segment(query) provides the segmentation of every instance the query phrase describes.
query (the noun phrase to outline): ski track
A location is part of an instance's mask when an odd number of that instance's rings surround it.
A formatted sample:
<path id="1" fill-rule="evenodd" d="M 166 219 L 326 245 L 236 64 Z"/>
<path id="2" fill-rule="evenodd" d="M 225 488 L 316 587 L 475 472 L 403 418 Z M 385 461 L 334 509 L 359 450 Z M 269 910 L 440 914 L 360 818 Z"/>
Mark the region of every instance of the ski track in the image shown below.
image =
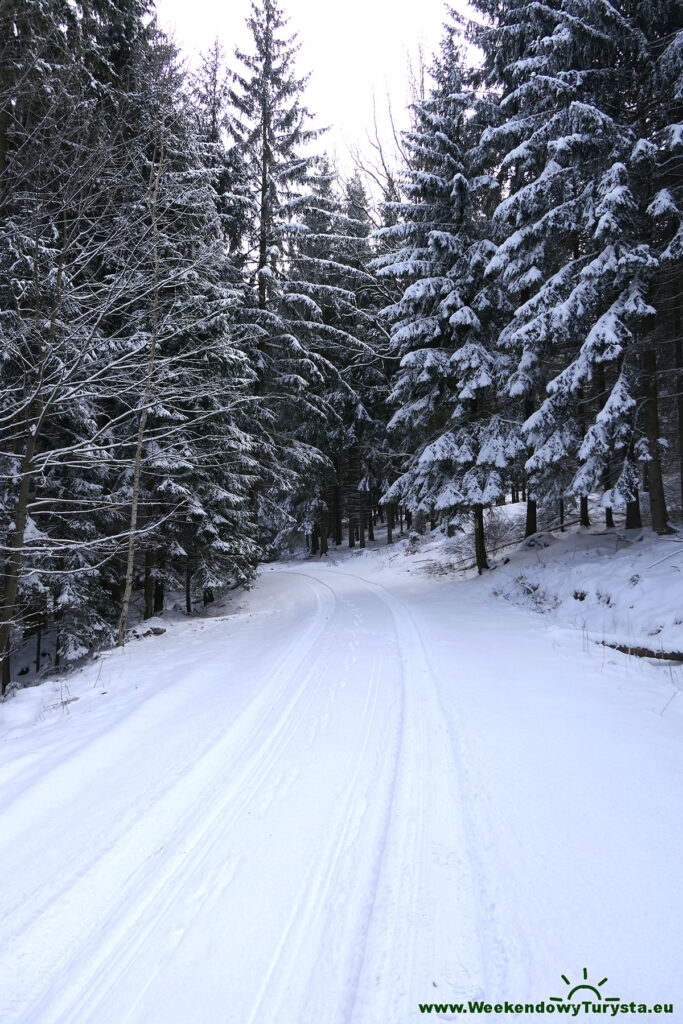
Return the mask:
<path id="1" fill-rule="evenodd" d="M 452 797 L 450 818 L 433 809 L 428 821 L 421 820 L 420 834 L 456 836 L 460 850 L 467 853 L 467 870 L 465 874 L 474 897 L 469 920 L 474 922 L 481 955 L 478 959 L 478 973 L 466 974 L 463 988 L 462 957 L 456 960 L 459 980 L 449 979 L 444 987 L 449 993 L 448 1002 L 472 998 L 486 998 L 486 992 L 523 991 L 529 976 L 528 965 L 531 961 L 531 945 L 524 931 L 518 926 L 512 932 L 510 919 L 501 920 L 497 908 L 505 903 L 500 897 L 500 879 L 493 876 L 485 855 L 491 850 L 491 824 L 482 813 L 477 792 L 452 719 L 444 711 L 437 683 L 448 686 L 438 665 L 428 652 L 418 623 L 406 602 L 378 583 L 346 570 L 345 575 L 351 575 L 381 593 L 394 615 L 398 635 L 411 638 L 407 648 L 418 652 L 418 658 L 412 657 L 413 665 L 419 665 L 419 679 L 413 679 L 414 684 L 420 681 L 429 713 L 416 716 L 421 728 L 414 754 L 430 749 L 432 753 L 431 773 L 423 773 L 418 785 L 431 788 L 435 778 L 447 772 L 448 790 Z M 457 703 L 457 690 L 449 686 L 452 703 Z M 425 985 L 417 997 L 424 1002 L 428 990 Z M 420 851 L 418 863 L 425 864 L 424 851 Z M 472 943 L 472 935 L 464 934 L 464 941 Z M 437 947 L 444 941 L 436 931 Z M 428 720 L 431 732 L 425 735 Z M 433 744 L 435 735 L 439 737 L 438 745 Z"/>
<path id="2" fill-rule="evenodd" d="M 0 957 L 0 1020 L 7 1024 L 326 1024 L 407 1024 L 419 1018 L 418 1002 L 456 1002 L 530 989 L 536 949 L 501 871 L 500 836 L 459 724 L 458 661 L 433 647 L 400 587 L 391 589 L 344 568 L 291 564 L 262 575 L 257 596 L 263 607 L 275 595 L 283 605 L 270 630 L 269 620 L 241 624 L 220 662 L 221 622 L 192 640 L 179 658 L 171 691 L 146 692 L 132 707 L 119 709 L 110 726 L 95 718 L 85 736 L 54 729 L 43 752 L 8 767 L 12 784 L 0 790 L 7 877 L 22 878 L 15 890 L 5 886 L 0 912 L 11 921 Z M 187 684 L 194 661 L 209 651 L 214 661 L 196 694 Z M 93 781 L 100 800 L 84 805 L 93 818 L 90 829 L 79 820 L 79 798 Z M 239 674 L 235 698 L 226 711 L 223 672 Z M 250 659 L 239 666 L 229 659 L 238 650 Z M 129 767 L 125 787 L 117 787 L 117 773 Z M 39 813 L 36 823 L 21 809 L 27 804 Z M 109 686 L 126 670 L 114 665 Z"/>
<path id="3" fill-rule="evenodd" d="M 320 600 L 320 590 L 316 590 L 317 613 L 290 645 L 279 668 L 242 714 L 252 724 L 241 741 L 234 745 L 240 722 L 227 729 L 224 724 L 212 730 L 206 742 L 185 761 L 157 794 L 154 804 L 133 805 L 130 817 L 115 830 L 107 847 L 95 846 L 89 858 L 74 865 L 62 863 L 57 885 L 54 878 L 44 880 L 23 906 L 8 905 L 14 925 L 5 948 L 11 964 L 0 957 L 0 976 L 17 980 L 21 991 L 21 971 L 17 971 L 17 951 L 22 949 L 24 934 L 35 931 L 37 918 L 40 929 L 60 936 L 55 949 L 63 948 L 63 955 L 51 963 L 51 973 L 69 973 L 69 963 L 80 963 L 82 952 L 101 940 L 105 951 L 119 944 L 114 936 L 128 933 L 125 922 L 128 904 L 134 907 L 138 898 L 153 911 L 164 905 L 159 897 L 188 859 L 192 844 L 187 841 L 198 822 L 200 839 L 221 814 L 211 807 L 216 793 L 204 785 L 206 777 L 227 775 L 224 757 L 231 752 L 228 768 L 236 766 L 256 740 L 263 719 L 275 718 L 275 731 L 281 731 L 306 690 L 298 676 L 334 610 L 334 597 L 331 590 L 325 591 L 325 600 Z M 123 924 L 108 917 L 86 934 L 79 925 L 72 945 L 63 941 L 70 938 L 73 907 L 112 890 L 114 884 L 121 885 Z M 22 1012 L 21 1021 L 57 1020 L 50 995 L 53 987 L 60 989 L 59 1001 L 65 998 L 62 979 L 51 984 L 48 991 Z M 157 868 L 170 879 L 149 897 L 145 891 L 150 882 L 144 870 L 150 860 L 156 860 L 164 848 L 180 847 L 167 865 Z M 68 785 L 70 769 L 89 748 L 103 741 L 100 730 L 53 769 L 52 785 Z M 80 976 L 77 970 L 75 981 L 67 987 L 81 993 L 93 979 Z M 38 789 L 45 781 L 36 771 L 23 788 L 22 796 L 32 787 Z M 91 965 L 94 978 L 109 955 L 107 951 Z M 201 810 L 209 820 L 204 826 L 195 801 L 203 797 Z M 128 878 L 124 869 L 131 861 L 139 865 Z M 116 727 L 125 733 L 131 723 L 129 716 Z M 76 1017 L 74 1008 L 67 1011 L 64 1020 L 89 1019 Z M 133 930 L 140 916 L 134 913 L 130 923 Z M 117 864 L 125 865 L 121 878 L 117 877 Z M 186 809 L 178 815 L 178 804 Z M 131 716 L 145 711 L 145 705 Z M 171 837 L 165 831 L 172 826 Z"/>
<path id="4" fill-rule="evenodd" d="M 231 727 L 218 726 L 150 802 L 135 808 L 104 850 L 99 848 L 29 901 L 11 939 L 14 950 L 36 943 L 36 927 L 44 943 L 66 938 L 62 954 L 52 958 L 32 1000 L 12 1019 L 50 1024 L 153 1020 L 157 998 L 182 960 L 185 938 L 223 907 L 228 920 L 252 840 L 244 823 L 253 812 L 264 822 L 288 793 L 304 787 L 303 772 L 315 777 L 316 765 L 296 757 L 323 739 L 338 753 L 311 851 L 297 850 L 297 858 L 308 862 L 295 887 L 286 893 L 275 939 L 261 954 L 251 990 L 227 1010 L 228 1020 L 344 1024 L 406 1019 L 435 985 L 452 994 L 477 992 L 484 977 L 481 944 L 476 937 L 475 889 L 457 799 L 457 771 L 432 685 L 426 653 L 409 612 L 383 588 L 351 574 L 333 573 L 334 588 L 317 574 L 291 569 L 287 573 L 315 592 L 318 613 L 291 645 L 277 671 Z M 354 737 L 347 750 L 330 730 L 336 707 L 350 689 L 354 691 L 341 715 L 348 725 L 339 735 Z M 98 732 L 56 768 L 65 777 L 91 747 L 107 741 Z M 105 892 L 109 900 L 74 929 L 73 908 L 85 908 Z M 21 790 L 42 785 L 36 769 Z M 181 1008 L 171 1020 L 190 1021 L 189 1010 Z M 19 990 L 12 1003 L 16 1014 L 22 1004 Z"/>

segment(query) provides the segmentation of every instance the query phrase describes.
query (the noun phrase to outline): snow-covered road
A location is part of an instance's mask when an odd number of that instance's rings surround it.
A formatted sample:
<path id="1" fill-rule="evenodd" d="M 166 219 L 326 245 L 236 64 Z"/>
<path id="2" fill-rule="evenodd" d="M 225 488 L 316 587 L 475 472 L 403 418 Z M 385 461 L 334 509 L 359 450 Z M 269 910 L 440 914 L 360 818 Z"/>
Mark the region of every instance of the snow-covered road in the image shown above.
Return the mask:
<path id="1" fill-rule="evenodd" d="M 5 1024 L 403 1024 L 422 1019 L 417 1003 L 474 1000 L 535 1002 L 564 993 L 561 975 L 609 977 L 609 994 L 642 1002 L 676 1002 L 683 1021 L 680 951 L 683 946 L 683 717 L 673 701 L 668 670 L 637 664 L 545 624 L 543 620 L 491 598 L 483 585 L 420 581 L 377 571 L 359 559 L 329 566 L 307 563 L 266 568 L 240 615 L 177 624 L 163 637 L 112 652 L 74 678 L 67 691 L 26 690 L 4 706 L 0 763 L 0 1020 Z"/>

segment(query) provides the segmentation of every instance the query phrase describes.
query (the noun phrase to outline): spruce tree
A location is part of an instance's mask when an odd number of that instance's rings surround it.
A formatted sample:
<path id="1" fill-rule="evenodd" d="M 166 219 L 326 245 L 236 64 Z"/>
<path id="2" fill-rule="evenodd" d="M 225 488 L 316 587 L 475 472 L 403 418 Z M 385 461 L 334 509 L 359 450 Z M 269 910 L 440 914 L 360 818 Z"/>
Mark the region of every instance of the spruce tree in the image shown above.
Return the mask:
<path id="1" fill-rule="evenodd" d="M 145 217 L 134 224 L 125 248 L 137 250 L 142 266 L 136 283 L 140 293 L 127 328 L 143 346 L 147 363 L 138 389 L 132 388 L 127 422 L 136 426 L 135 443 L 126 437 L 119 457 L 131 460 L 120 482 L 120 501 L 130 492 L 131 517 L 119 642 L 123 642 L 131 593 L 136 580 L 137 548 L 145 550 L 145 615 L 163 608 L 163 593 L 171 586 L 184 589 L 189 612 L 194 588 L 203 594 L 252 577 L 256 552 L 248 508 L 248 494 L 256 461 L 254 440 L 240 427 L 241 407 L 247 403 L 249 378 L 245 357 L 234 341 L 230 318 L 240 295 L 228 256 L 213 166 L 204 166 L 205 148 L 196 133 L 173 48 L 162 36 L 147 51 L 141 79 L 151 86 L 139 100 L 142 140 L 149 140 L 141 154 L 140 180 L 146 182 Z M 135 543 L 138 530 L 143 531 L 142 544 Z"/>
<path id="2" fill-rule="evenodd" d="M 611 506 L 633 505 L 638 499 L 638 466 L 646 463 L 653 525 L 660 531 L 666 529 L 657 422 L 657 354 L 650 330 L 658 311 L 653 304 L 653 280 L 658 260 L 652 249 L 646 215 L 653 159 L 651 105 L 648 96 L 655 69 L 652 46 L 638 6 L 630 3 L 591 4 L 578 0 L 528 5 L 513 1 L 493 6 L 485 0 L 474 5 L 492 17 L 493 24 L 474 33 L 485 53 L 484 78 L 489 88 L 498 90 L 500 119 L 483 133 L 480 147 L 487 152 L 490 174 L 498 167 L 505 194 L 495 214 L 498 248 L 487 271 L 511 293 L 517 306 L 513 320 L 500 334 L 500 345 L 517 363 L 506 386 L 509 395 L 522 403 L 531 453 L 526 465 L 531 496 L 554 501 L 599 491 L 611 522 Z"/>
<path id="3" fill-rule="evenodd" d="M 484 270 L 495 248 L 486 236 L 492 181 L 478 173 L 468 154 L 474 143 L 471 114 L 477 99 L 466 87 L 461 55 L 449 30 L 432 71 L 434 85 L 426 99 L 415 106 L 415 125 L 406 136 L 410 166 L 406 201 L 398 206 L 399 222 L 379 232 L 381 238 L 400 240 L 401 247 L 377 261 L 382 275 L 390 275 L 404 283 L 402 298 L 385 311 L 393 323 L 392 342 L 401 366 L 394 379 L 391 400 L 396 408 L 389 426 L 405 454 L 405 469 L 386 494 L 385 502 L 402 501 L 412 512 L 430 516 L 445 514 L 452 524 L 464 513 L 474 515 L 476 564 L 481 572 L 487 564 L 484 542 L 483 510 L 505 496 L 508 463 L 515 458 L 519 440 L 499 413 L 496 395 L 501 369 L 495 345 L 495 326 L 509 308 L 503 290 L 484 281 Z"/>
<path id="4" fill-rule="evenodd" d="M 0 630 L 4 689 L 10 679 L 9 649 L 31 630 L 40 635 L 52 615 L 55 637 L 54 664 L 76 658 L 109 638 L 123 597 L 128 602 L 151 560 L 158 594 L 169 579 L 198 590 L 250 579 L 256 555 L 251 520 L 244 511 L 256 459 L 253 440 L 239 424 L 248 398 L 247 363 L 236 346 L 231 320 L 237 297 L 211 177 L 185 104 L 181 78 L 171 71 L 172 50 L 145 19 L 144 5 L 124 0 L 103 12 L 95 5 L 80 19 L 69 5 L 41 4 L 25 24 L 22 9 L 10 17 L 11 78 L 3 79 L 0 261 L 3 267 L 0 297 L 4 416 L 0 425 L 0 519 L 5 549 Z"/>
<path id="5" fill-rule="evenodd" d="M 105 25 L 95 10 L 82 19 L 71 5 L 49 2 L 3 6 L 3 59 L 0 200 L 3 227 L 0 236 L 0 326 L 2 347 L 4 416 L 1 424 L 2 528 L 6 538 L 0 634 L 4 689 L 9 680 L 9 648 L 12 627 L 21 624 L 23 597 L 33 606 L 38 589 L 42 591 L 43 609 L 73 607 L 100 632 L 101 604 L 96 599 L 94 536 L 107 517 L 101 513 L 104 478 L 102 402 L 121 385 L 121 367 L 108 342 L 104 321 L 119 296 L 122 282 L 102 279 L 103 252 L 116 242 L 112 226 L 121 195 L 123 154 L 113 151 L 111 109 L 113 71 L 104 39 Z M 68 595 L 60 593 L 56 581 L 71 576 Z"/>
<path id="6" fill-rule="evenodd" d="M 316 322 L 309 343 L 317 347 L 329 366 L 324 397 L 334 414 L 314 441 L 335 469 L 322 482 L 321 492 L 316 498 L 321 538 L 327 534 L 327 523 L 323 521 L 330 509 L 335 523 L 339 522 L 341 511 L 337 506 L 340 491 L 344 494 L 351 543 L 357 528 L 363 546 L 377 484 L 377 439 L 384 436 L 384 410 L 382 402 L 386 391 L 386 377 L 380 352 L 384 338 L 378 315 L 377 282 L 369 267 L 372 256 L 368 197 L 358 176 L 342 187 L 325 157 L 312 184 L 312 194 L 302 213 L 307 232 L 301 238 L 290 295 L 302 294 L 316 305 Z"/>
<path id="7" fill-rule="evenodd" d="M 311 115 L 302 101 L 307 78 L 296 76 L 295 59 L 299 47 L 295 37 L 286 35 L 287 20 L 276 0 L 254 0 L 248 22 L 254 50 L 236 53 L 243 70 L 233 74 L 231 131 L 245 171 L 251 216 L 246 222 L 243 243 L 248 256 L 244 269 L 252 289 L 251 300 L 243 312 L 242 326 L 256 381 L 256 392 L 260 403 L 264 449 L 262 483 L 254 497 L 264 538 L 271 544 L 302 522 L 306 507 L 297 490 L 300 481 L 318 489 L 329 464 L 315 441 L 336 416 L 326 397 L 327 382 L 336 372 L 325 355 L 330 333 L 323 327 L 320 308 L 304 286 L 297 263 L 302 237 L 308 233 L 302 214 L 312 195 L 317 159 L 306 150 L 320 133 L 310 126 Z"/>

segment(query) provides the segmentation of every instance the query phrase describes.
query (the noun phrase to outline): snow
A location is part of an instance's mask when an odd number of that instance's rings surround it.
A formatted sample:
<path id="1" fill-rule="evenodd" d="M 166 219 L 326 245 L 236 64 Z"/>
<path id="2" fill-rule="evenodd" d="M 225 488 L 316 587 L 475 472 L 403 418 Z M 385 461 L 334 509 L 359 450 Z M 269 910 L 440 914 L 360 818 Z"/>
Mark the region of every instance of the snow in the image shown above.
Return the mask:
<path id="1" fill-rule="evenodd" d="M 667 189 L 660 189 L 657 193 L 654 199 L 648 207 L 646 212 L 654 219 L 667 216 L 676 216 L 678 213 L 678 207 L 672 193 Z"/>
<path id="2" fill-rule="evenodd" d="M 614 643 L 629 647 L 642 647 L 659 652 L 683 651 L 683 605 L 680 600 L 683 565 L 683 538 L 662 539 L 648 531 L 603 530 L 592 528 L 572 535 L 568 544 L 556 534 L 539 534 L 529 541 L 503 565 L 498 566 L 494 591 L 514 603 L 536 610 L 562 627 L 577 631 L 594 644 Z M 683 684 L 680 667 L 674 676 Z"/>
<path id="3" fill-rule="evenodd" d="M 251 593 L 234 596 L 214 617 L 152 620 L 168 630 L 107 653 L 77 672 L 20 692 L 0 706 L 0 846 L 5 882 L 0 895 L 0 1018 L 4 1024 L 179 1024 L 239 1021 L 248 1024 L 405 1024 L 420 1019 L 418 1002 L 470 999 L 540 1001 L 562 990 L 561 974 L 577 978 L 585 965 L 624 1000 L 682 1003 L 683 878 L 677 864 L 683 840 L 683 706 L 681 665 L 620 655 L 601 641 L 648 641 L 647 647 L 681 650 L 681 536 L 660 540 L 647 531 L 583 531 L 539 535 L 479 579 L 448 568 L 462 541 L 433 535 L 358 553 L 265 566 Z"/>

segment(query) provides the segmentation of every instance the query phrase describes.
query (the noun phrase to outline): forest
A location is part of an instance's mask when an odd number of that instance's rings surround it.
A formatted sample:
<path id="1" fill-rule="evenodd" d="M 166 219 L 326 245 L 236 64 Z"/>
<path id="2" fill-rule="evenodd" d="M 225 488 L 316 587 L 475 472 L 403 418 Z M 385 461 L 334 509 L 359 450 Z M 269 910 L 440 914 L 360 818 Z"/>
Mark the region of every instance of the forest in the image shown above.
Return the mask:
<path id="1" fill-rule="evenodd" d="M 98 648 L 125 643 L 131 627 L 177 601 L 188 616 L 231 588 L 250 585 L 261 563 L 302 545 L 322 557 L 335 545 L 364 546 L 381 520 L 390 543 L 397 525 L 471 532 L 474 565 L 487 570 L 487 532 L 500 505 L 526 502 L 526 534 L 600 516 L 603 526 L 670 532 L 683 506 L 683 347 L 681 312 L 683 240 L 683 28 L 680 0 L 471 0 L 472 19 L 452 11 L 410 111 L 410 127 L 374 168 L 338 169 L 325 151 L 325 112 L 309 112 L 296 32 L 279 0 L 252 0 L 246 51 L 221 38 L 192 70 L 159 26 L 148 0 L 5 0 L 0 9 L 0 652 L 3 692 L 19 683 L 17 651 L 35 643 L 35 667 L 67 667 Z"/>

